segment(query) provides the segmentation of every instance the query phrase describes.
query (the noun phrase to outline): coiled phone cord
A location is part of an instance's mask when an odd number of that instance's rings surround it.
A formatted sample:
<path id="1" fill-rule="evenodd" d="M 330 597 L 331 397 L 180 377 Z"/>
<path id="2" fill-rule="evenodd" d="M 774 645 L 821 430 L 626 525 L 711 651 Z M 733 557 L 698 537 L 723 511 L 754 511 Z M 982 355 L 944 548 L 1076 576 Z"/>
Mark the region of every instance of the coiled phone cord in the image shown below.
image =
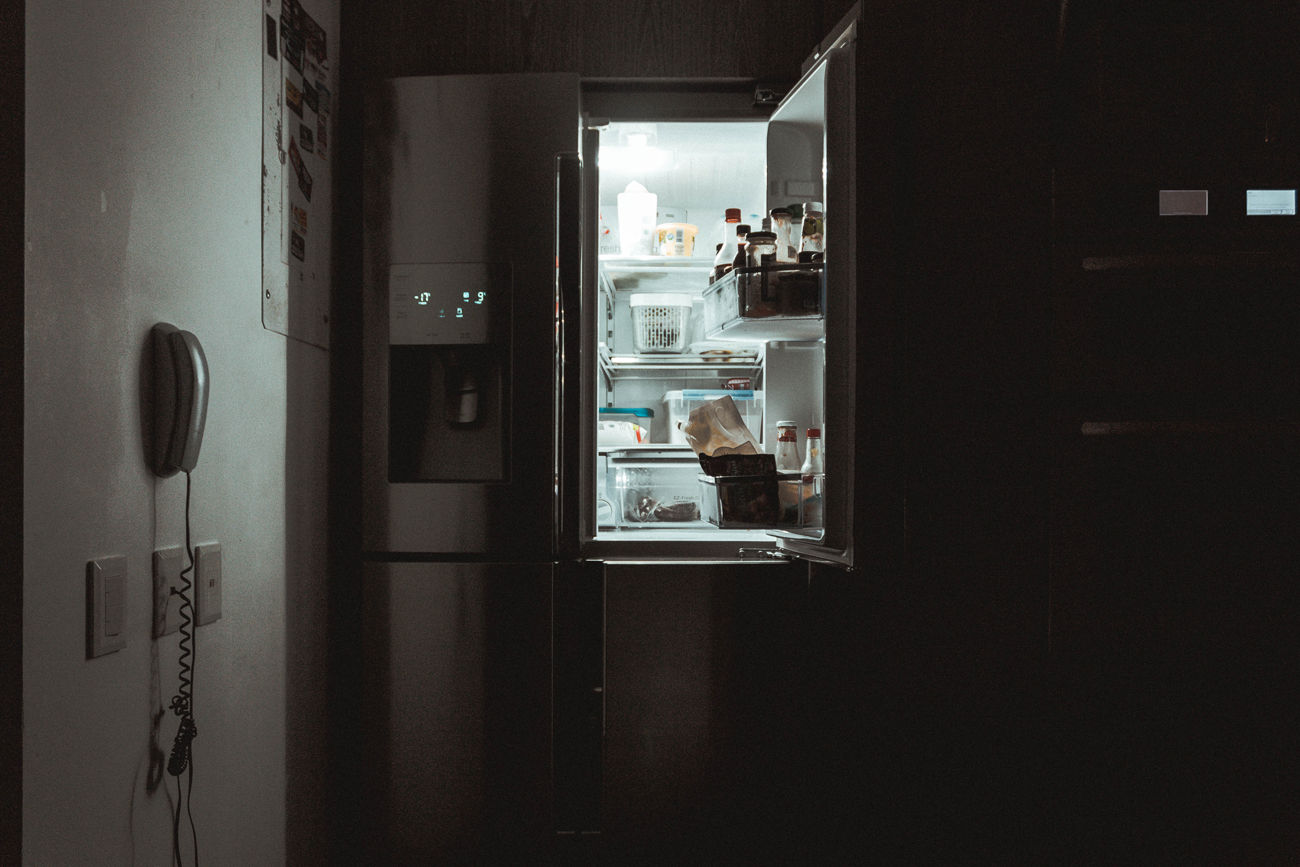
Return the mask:
<path id="1" fill-rule="evenodd" d="M 193 763 L 191 745 L 197 731 L 192 712 L 192 696 L 195 658 L 193 605 L 190 596 L 194 584 L 190 576 L 195 566 L 191 541 L 190 514 L 191 476 L 186 470 L 185 541 L 188 565 L 180 574 L 182 585 L 178 593 L 180 600 L 179 611 L 183 620 L 180 627 L 180 683 L 177 695 L 173 697 L 169 708 L 181 719 L 168 763 L 168 772 L 177 778 L 178 786 L 177 808 L 173 816 L 173 858 L 176 865 L 181 863 L 179 836 L 181 797 L 180 777 L 189 768 L 188 787 L 190 797 L 185 798 L 185 807 L 191 827 L 194 849 L 194 866 L 198 867 L 197 836 L 192 814 Z"/>

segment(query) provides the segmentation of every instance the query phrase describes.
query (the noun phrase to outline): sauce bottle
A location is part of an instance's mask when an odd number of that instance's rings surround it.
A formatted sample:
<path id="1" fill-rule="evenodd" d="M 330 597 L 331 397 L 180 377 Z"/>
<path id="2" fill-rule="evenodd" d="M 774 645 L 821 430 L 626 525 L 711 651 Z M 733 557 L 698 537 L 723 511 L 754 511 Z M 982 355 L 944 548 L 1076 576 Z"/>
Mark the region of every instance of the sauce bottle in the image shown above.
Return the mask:
<path id="1" fill-rule="evenodd" d="M 801 462 L 797 443 L 796 422 L 787 420 L 783 420 L 776 423 L 778 442 L 776 456 L 776 469 L 778 473 L 796 473 L 801 472 Z"/>
<path id="2" fill-rule="evenodd" d="M 739 208 L 729 208 L 725 210 L 724 233 L 724 240 L 715 257 L 711 282 L 721 278 L 731 267 L 737 252 L 737 244 L 735 228 L 740 222 L 741 213 Z"/>
<path id="3" fill-rule="evenodd" d="M 819 428 L 808 428 L 807 433 L 807 455 L 800 471 L 802 485 L 804 526 L 818 527 L 822 525 L 824 475 L 824 466 L 821 448 L 821 432 Z"/>
<path id="4" fill-rule="evenodd" d="M 770 213 L 771 228 L 776 236 L 776 262 L 781 263 L 795 262 L 797 255 L 797 245 L 792 242 L 791 235 L 793 227 L 793 214 L 788 208 L 775 208 Z"/>
<path id="5" fill-rule="evenodd" d="M 747 263 L 747 258 L 745 249 L 750 228 L 749 224 L 738 224 L 736 227 L 736 237 L 737 251 L 732 261 L 732 269 L 746 267 Z"/>

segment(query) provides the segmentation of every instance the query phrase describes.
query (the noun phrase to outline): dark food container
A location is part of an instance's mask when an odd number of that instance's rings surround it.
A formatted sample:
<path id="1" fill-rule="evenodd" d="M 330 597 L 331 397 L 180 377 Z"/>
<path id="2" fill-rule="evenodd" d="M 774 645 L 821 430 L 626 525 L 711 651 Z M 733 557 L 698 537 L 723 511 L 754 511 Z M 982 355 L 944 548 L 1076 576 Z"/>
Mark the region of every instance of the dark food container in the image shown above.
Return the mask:
<path id="1" fill-rule="evenodd" d="M 737 277 L 739 284 L 738 299 L 743 316 L 747 318 L 815 316 L 821 314 L 821 263 L 775 265 L 739 269 Z"/>
<path id="2" fill-rule="evenodd" d="M 750 476 L 773 475 L 776 471 L 774 454 L 754 454 L 752 455 L 729 455 L 713 456 L 699 455 L 699 460 L 705 474 L 709 476 Z"/>
<path id="3" fill-rule="evenodd" d="M 781 512 L 777 475 L 759 476 L 730 476 L 714 477 L 700 474 L 702 516 L 708 522 L 721 528 L 770 528 L 776 526 Z"/>
<path id="4" fill-rule="evenodd" d="M 732 270 L 704 291 L 704 310 L 705 332 L 710 339 L 759 340 L 816 340 L 824 334 L 822 297 L 823 293 L 824 262 L 770 265 Z"/>

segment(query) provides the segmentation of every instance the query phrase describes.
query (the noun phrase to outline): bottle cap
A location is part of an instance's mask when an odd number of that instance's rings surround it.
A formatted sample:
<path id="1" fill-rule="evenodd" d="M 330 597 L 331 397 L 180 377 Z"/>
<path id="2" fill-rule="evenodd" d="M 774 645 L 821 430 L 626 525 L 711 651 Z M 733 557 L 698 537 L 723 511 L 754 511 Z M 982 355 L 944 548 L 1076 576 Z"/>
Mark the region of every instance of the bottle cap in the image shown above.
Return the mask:
<path id="1" fill-rule="evenodd" d="M 792 215 L 792 211 L 787 208 L 775 208 L 770 211 L 770 216 L 773 218 L 783 215 L 788 217 Z"/>
<path id="2" fill-rule="evenodd" d="M 737 208 L 727 208 L 725 211 L 725 222 L 738 223 L 741 218 L 741 209 Z"/>
<path id="3" fill-rule="evenodd" d="M 754 243 L 761 243 L 765 241 L 775 242 L 776 237 L 775 233 L 766 230 L 748 232 L 748 239 Z"/>
<path id="4" fill-rule="evenodd" d="M 745 234 L 746 236 L 750 231 L 750 226 L 747 224 L 737 224 L 736 231 L 737 235 Z"/>
<path id="5" fill-rule="evenodd" d="M 783 427 L 796 427 L 798 422 L 791 420 L 783 420 L 775 423 L 778 428 Z"/>
<path id="6" fill-rule="evenodd" d="M 823 205 L 819 202 L 809 202 L 804 209 L 804 213 L 814 212 L 821 213 L 823 210 Z"/>
<path id="7" fill-rule="evenodd" d="M 819 262 L 823 261 L 823 254 L 815 251 L 800 251 L 797 255 L 798 263 L 805 264 Z"/>
<path id="8" fill-rule="evenodd" d="M 815 437 L 820 438 L 821 434 L 820 428 L 808 428 L 806 434 L 807 437 Z"/>

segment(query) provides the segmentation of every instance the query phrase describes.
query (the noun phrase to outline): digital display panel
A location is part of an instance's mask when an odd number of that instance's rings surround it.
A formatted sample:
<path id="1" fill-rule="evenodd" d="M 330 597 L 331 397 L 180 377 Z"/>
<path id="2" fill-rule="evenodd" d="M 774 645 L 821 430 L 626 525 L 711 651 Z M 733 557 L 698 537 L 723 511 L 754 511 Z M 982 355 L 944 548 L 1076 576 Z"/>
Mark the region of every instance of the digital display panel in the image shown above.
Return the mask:
<path id="1" fill-rule="evenodd" d="M 390 266 L 389 295 L 390 344 L 472 344 L 489 342 L 489 313 L 494 300 L 488 265 L 479 263 L 451 264 L 397 264 Z"/>
<path id="2" fill-rule="evenodd" d="M 1246 199 L 1246 215 L 1296 215 L 1296 189 L 1282 189 L 1280 190 L 1247 190 Z"/>

